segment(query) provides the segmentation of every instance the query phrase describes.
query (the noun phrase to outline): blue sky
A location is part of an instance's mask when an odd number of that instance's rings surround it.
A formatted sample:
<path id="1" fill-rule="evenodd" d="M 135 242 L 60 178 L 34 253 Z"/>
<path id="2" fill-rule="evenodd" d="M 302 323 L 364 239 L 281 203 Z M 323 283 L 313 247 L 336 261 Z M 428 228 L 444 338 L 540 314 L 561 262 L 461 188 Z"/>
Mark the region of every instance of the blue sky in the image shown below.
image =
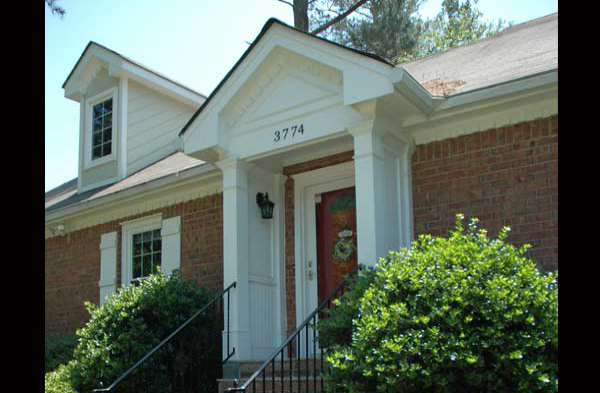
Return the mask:
<path id="1" fill-rule="evenodd" d="M 53 15 L 46 8 L 45 23 L 45 192 L 77 177 L 78 149 L 79 104 L 64 97 L 62 85 L 90 40 L 104 45 L 208 96 L 247 48 L 246 42 L 252 42 L 268 18 L 273 17 L 293 26 L 293 15 L 290 7 L 276 0 L 125 0 L 61 0 L 57 3 L 68 11 L 63 19 Z M 487 20 L 500 19 L 519 23 L 558 11 L 558 0 L 480 0 L 477 5 Z M 426 0 L 420 12 L 423 17 L 432 18 L 439 11 L 442 0 Z"/>

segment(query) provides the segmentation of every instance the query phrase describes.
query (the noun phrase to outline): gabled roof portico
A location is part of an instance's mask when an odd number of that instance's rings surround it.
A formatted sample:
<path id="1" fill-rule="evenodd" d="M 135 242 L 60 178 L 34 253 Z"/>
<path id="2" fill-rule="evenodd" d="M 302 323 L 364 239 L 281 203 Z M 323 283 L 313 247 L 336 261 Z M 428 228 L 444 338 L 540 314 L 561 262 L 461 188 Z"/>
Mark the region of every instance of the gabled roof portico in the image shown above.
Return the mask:
<path id="1" fill-rule="evenodd" d="M 223 171 L 224 285 L 238 281 L 231 305 L 231 335 L 236 352 L 233 358 L 239 361 L 262 359 L 285 338 L 284 223 L 284 166 L 348 150 L 354 150 L 354 162 L 349 162 L 339 174 L 347 174 L 351 165 L 351 180 L 356 190 L 356 213 L 359 263 L 373 265 L 388 252 L 409 244 L 412 238 L 410 160 L 414 144 L 411 137 L 403 133 L 399 120 L 405 115 L 424 116 L 431 103 L 431 97 L 408 75 L 381 60 L 324 41 L 271 20 L 250 49 L 198 111 L 182 132 L 184 153 L 215 164 Z M 296 241 L 296 299 L 310 303 L 303 283 L 308 269 L 302 259 L 304 242 Z M 323 176 L 323 172 L 304 174 L 295 191 L 297 196 L 318 183 L 339 180 L 334 169 Z M 267 192 L 275 205 L 274 220 L 261 220 L 256 204 L 256 192 Z M 299 234 L 314 231 L 301 220 L 295 220 L 295 232 Z M 302 310 L 311 307 L 299 307 L 298 320 L 303 320 Z"/>

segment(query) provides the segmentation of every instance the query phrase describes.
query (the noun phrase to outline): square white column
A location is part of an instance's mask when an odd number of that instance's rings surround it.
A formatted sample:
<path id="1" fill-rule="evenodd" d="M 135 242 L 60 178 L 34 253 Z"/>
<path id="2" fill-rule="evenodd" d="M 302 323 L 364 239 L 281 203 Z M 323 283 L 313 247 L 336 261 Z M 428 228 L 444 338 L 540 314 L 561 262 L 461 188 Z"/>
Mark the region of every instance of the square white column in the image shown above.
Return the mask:
<path id="1" fill-rule="evenodd" d="M 237 281 L 236 288 L 231 289 L 230 296 L 229 334 L 230 348 L 235 348 L 235 354 L 231 360 L 238 361 L 251 360 L 250 325 L 250 314 L 248 271 L 249 260 L 247 260 L 249 252 L 248 216 L 248 172 L 253 165 L 234 157 L 215 163 L 223 171 L 223 232 L 224 288 Z M 226 331 L 223 331 L 223 349 L 225 356 L 227 340 Z"/>
<path id="2" fill-rule="evenodd" d="M 375 266 L 381 257 L 387 256 L 390 250 L 388 242 L 387 230 L 390 224 L 395 223 L 395 219 L 388 214 L 388 204 L 386 192 L 386 178 L 384 162 L 385 158 L 383 140 L 383 135 L 374 129 L 372 120 L 348 129 L 354 140 L 354 149 L 357 229 L 358 251 L 358 263 L 370 266 Z"/>

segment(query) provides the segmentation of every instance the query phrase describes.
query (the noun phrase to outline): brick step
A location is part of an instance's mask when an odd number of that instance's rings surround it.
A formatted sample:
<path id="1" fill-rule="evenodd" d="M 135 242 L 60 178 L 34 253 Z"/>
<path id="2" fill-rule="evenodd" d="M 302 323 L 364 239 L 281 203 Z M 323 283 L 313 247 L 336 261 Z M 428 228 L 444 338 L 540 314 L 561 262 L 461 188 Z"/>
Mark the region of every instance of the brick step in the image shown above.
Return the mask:
<path id="1" fill-rule="evenodd" d="M 292 377 L 305 376 L 303 377 L 315 375 L 319 376 L 321 372 L 327 372 L 328 368 L 328 364 L 324 356 L 322 367 L 320 357 L 318 358 L 314 358 L 295 360 L 297 359 L 291 360 L 284 359 L 283 363 L 280 359 L 275 360 L 274 364 L 269 365 L 265 370 L 266 377 L 270 378 L 273 374 L 277 377 L 290 377 L 290 366 Z M 261 362 L 246 362 L 240 364 L 240 373 L 241 379 L 246 379 L 253 375 L 254 373 L 262 364 Z"/>
<path id="2" fill-rule="evenodd" d="M 262 377 L 255 380 L 255 384 L 250 384 L 246 391 L 248 393 L 259 392 L 263 393 L 263 387 L 265 393 L 297 393 L 312 392 L 319 393 L 324 391 L 322 384 L 323 382 L 321 377 L 312 377 L 287 378 L 275 378 L 274 384 L 272 378 L 265 378 L 264 387 Z M 218 393 L 225 393 L 225 389 L 235 386 L 235 379 L 218 379 L 219 387 Z M 237 386 L 241 386 L 245 381 L 238 381 Z"/>

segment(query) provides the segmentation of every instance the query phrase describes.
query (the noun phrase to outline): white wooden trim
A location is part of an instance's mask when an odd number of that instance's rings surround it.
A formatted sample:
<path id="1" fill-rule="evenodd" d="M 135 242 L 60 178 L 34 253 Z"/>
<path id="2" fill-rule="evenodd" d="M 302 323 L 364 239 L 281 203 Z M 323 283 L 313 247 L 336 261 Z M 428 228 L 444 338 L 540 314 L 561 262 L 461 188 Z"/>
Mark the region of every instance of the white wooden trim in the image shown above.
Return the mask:
<path id="1" fill-rule="evenodd" d="M 113 293 L 116 289 L 117 257 L 117 232 L 116 231 L 108 233 L 102 235 L 100 247 L 101 253 L 100 267 L 99 296 L 100 307 L 105 303 L 106 297 Z"/>
<path id="2" fill-rule="evenodd" d="M 127 222 L 121 223 L 122 228 L 121 257 L 121 286 L 129 286 L 132 279 L 132 262 L 131 258 L 132 242 L 133 235 L 139 233 L 151 230 L 162 228 L 162 214 L 158 213 L 150 216 L 144 217 Z M 161 252 L 161 261 L 166 257 L 163 249 Z"/>
<path id="3" fill-rule="evenodd" d="M 162 221 L 162 228 L 161 232 L 162 244 L 162 252 L 161 267 L 164 274 L 167 275 L 171 274 L 174 270 L 180 268 L 181 260 L 181 216 L 176 216 Z"/>
<path id="4" fill-rule="evenodd" d="M 118 95 L 118 87 L 112 87 L 85 100 L 85 114 L 83 156 L 84 156 L 83 169 L 87 170 L 109 162 L 115 161 L 117 157 L 117 151 L 119 147 L 119 143 L 118 138 L 120 126 L 119 122 L 120 114 L 120 101 Z M 92 141 L 93 137 L 92 126 L 93 114 L 92 110 L 94 105 L 102 101 L 107 100 L 113 98 L 112 124 L 111 147 L 111 154 L 92 160 Z"/>
<path id="5" fill-rule="evenodd" d="M 296 327 L 300 324 L 309 312 L 316 308 L 317 292 L 316 280 L 312 280 L 312 286 L 307 286 L 307 262 L 309 257 L 313 258 L 313 268 L 316 268 L 316 224 L 314 214 L 314 194 L 354 186 L 354 161 L 340 164 L 294 175 L 294 204 L 295 232 L 294 236 L 295 252 L 295 263 Z M 306 295 L 310 290 L 313 296 Z"/>

